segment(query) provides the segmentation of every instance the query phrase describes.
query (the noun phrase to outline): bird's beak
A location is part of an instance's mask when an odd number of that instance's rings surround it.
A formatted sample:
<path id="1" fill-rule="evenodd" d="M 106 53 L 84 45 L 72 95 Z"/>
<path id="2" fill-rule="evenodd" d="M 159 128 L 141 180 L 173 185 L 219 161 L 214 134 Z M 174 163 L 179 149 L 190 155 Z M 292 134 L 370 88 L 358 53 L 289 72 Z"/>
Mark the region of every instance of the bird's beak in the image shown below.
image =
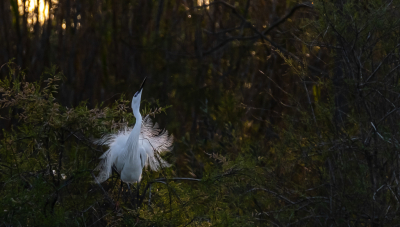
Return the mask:
<path id="1" fill-rule="evenodd" d="M 140 88 L 139 91 L 136 92 L 133 97 L 137 97 L 138 94 L 141 94 L 143 87 L 147 78 L 146 76 L 142 83 Z"/>
<path id="2" fill-rule="evenodd" d="M 145 77 L 141 85 L 140 90 L 141 91 L 142 90 L 144 85 L 147 78 L 148 77 Z"/>

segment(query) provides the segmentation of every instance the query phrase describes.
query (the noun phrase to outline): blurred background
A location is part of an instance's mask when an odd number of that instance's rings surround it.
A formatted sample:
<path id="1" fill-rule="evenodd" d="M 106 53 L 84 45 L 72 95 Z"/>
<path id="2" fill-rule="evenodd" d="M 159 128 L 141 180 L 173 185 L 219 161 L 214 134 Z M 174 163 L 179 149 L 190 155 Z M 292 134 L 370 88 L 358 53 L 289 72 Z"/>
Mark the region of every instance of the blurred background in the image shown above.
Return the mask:
<path id="1" fill-rule="evenodd" d="M 288 67 L 273 49 L 287 50 L 301 57 L 306 46 L 296 39 L 296 34 L 301 32 L 297 26 L 310 12 L 299 7 L 295 9 L 287 20 L 268 30 L 264 37 L 272 41 L 274 45 L 261 38 L 256 31 L 265 31 L 281 19 L 296 5 L 296 1 L 233 1 L 222 4 L 217 1 L 211 3 L 207 0 L 179 0 L 175 1 L 157 0 L 116 1 L 112 0 L 12 0 L 0 2 L 0 61 L 2 65 L 12 59 L 26 74 L 27 81 L 36 81 L 41 77 L 46 67 L 55 66 L 66 76 L 57 99 L 63 106 L 72 107 L 85 100 L 90 109 L 101 103 L 107 106 L 123 94 L 129 99 L 137 90 L 144 77 L 148 79 L 142 98 L 150 103 L 159 102 L 160 106 L 172 105 L 165 115 L 158 117 L 157 121 L 179 138 L 186 136 L 189 142 L 210 139 L 230 122 L 243 131 L 244 136 L 254 136 L 267 139 L 276 136 L 270 125 L 279 123 L 285 110 L 286 93 L 282 90 L 290 90 L 296 93 L 298 76 L 284 75 Z M 8 73 L 4 68 L 0 73 L 2 77 Z M 300 92 L 305 93 L 300 84 Z M 210 124 L 209 119 L 216 122 Z"/>
<path id="2" fill-rule="evenodd" d="M 400 96 L 400 32 L 399 0 L 348 0 L 303 2 L 292 0 L 4 0 L 0 2 L 0 90 L 2 94 L 0 128 L 4 129 L 0 137 L 0 205 L 6 207 L 0 218 L 6 220 L 3 225 L 18 225 L 53 226 L 56 221 L 65 225 L 106 226 L 114 225 L 173 226 L 399 226 L 400 192 L 400 126 L 399 122 Z M 103 150 L 93 145 L 91 139 L 116 129 L 127 122 L 133 123 L 129 102 L 146 76 L 147 80 L 142 96 L 142 112 L 148 114 L 150 108 L 169 107 L 154 120 L 174 135 L 174 150 L 165 157 L 173 166 L 159 172 L 145 171 L 137 198 L 141 207 L 133 206 L 126 192 L 124 198 L 118 197 L 119 178 L 117 174 L 101 185 L 93 184 L 93 171 Z M 54 101 L 46 85 L 63 73 L 63 79 Z M 23 72 L 27 81 L 41 83 L 43 90 L 19 83 L 18 72 Z M 56 66 L 55 77 L 45 72 Z"/>

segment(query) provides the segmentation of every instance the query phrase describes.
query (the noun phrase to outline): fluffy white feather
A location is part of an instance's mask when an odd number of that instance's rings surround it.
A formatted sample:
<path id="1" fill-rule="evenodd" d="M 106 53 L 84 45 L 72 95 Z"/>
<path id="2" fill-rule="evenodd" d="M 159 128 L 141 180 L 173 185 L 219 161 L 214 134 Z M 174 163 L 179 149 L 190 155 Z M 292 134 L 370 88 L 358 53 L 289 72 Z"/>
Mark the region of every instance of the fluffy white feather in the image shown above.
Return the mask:
<path id="1" fill-rule="evenodd" d="M 167 152 L 172 150 L 173 139 L 173 135 L 168 135 L 168 131 L 163 129 L 159 128 L 157 123 L 153 124 L 153 123 L 149 115 L 147 115 L 142 122 L 141 132 L 139 138 L 139 146 L 144 149 L 147 155 L 145 166 L 149 166 L 153 171 L 157 171 L 161 168 L 171 166 L 159 156 L 164 152 Z"/>
<path id="2" fill-rule="evenodd" d="M 157 171 L 162 168 L 170 166 L 166 161 L 162 159 L 160 155 L 164 152 L 171 151 L 173 142 L 173 136 L 168 135 L 168 131 L 159 128 L 157 123 L 153 125 L 152 120 L 148 114 L 141 122 L 140 132 L 138 142 L 135 142 L 136 138 L 134 138 L 136 133 L 131 132 L 138 126 L 133 127 L 127 127 L 115 133 L 105 135 L 100 139 L 94 141 L 95 144 L 108 146 L 109 148 L 100 158 L 102 160 L 95 170 L 99 170 L 99 174 L 96 179 L 99 183 L 105 181 L 111 176 L 113 164 L 119 172 L 126 169 L 125 174 L 132 175 L 128 173 L 139 171 L 136 167 L 138 164 L 133 163 L 140 163 L 140 172 L 133 175 L 139 175 L 139 178 L 126 180 L 126 182 L 140 181 L 142 168 L 148 165 L 152 171 Z M 122 173 L 120 178 L 123 179 Z M 129 168 L 133 166 L 136 168 Z M 129 140 L 130 136 L 133 137 Z"/>

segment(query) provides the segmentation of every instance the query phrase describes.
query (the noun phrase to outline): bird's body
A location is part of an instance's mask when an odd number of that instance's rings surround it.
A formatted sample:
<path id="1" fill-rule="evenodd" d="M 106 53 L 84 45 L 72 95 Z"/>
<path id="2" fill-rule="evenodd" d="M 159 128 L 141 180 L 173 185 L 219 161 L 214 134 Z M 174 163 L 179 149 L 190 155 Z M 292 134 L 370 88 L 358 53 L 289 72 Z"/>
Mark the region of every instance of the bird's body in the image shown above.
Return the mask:
<path id="1" fill-rule="evenodd" d="M 152 170 L 156 171 L 163 167 L 169 166 L 170 165 L 158 156 L 163 152 L 172 150 L 171 149 L 173 137 L 169 136 L 167 131 L 158 129 L 157 122 L 154 126 L 149 116 L 146 116 L 143 120 L 139 111 L 142 89 L 134 95 L 132 101 L 132 107 L 136 122 L 133 128 L 129 128 L 127 127 L 117 133 L 105 135 L 94 143 L 101 145 L 108 145 L 109 149 L 100 157 L 102 161 L 96 169 L 101 171 L 96 179 L 98 182 L 102 182 L 108 179 L 112 172 L 112 166 L 115 166 L 116 170 L 120 173 L 122 181 L 128 183 L 140 182 L 143 169 L 145 166 L 149 166 Z"/>

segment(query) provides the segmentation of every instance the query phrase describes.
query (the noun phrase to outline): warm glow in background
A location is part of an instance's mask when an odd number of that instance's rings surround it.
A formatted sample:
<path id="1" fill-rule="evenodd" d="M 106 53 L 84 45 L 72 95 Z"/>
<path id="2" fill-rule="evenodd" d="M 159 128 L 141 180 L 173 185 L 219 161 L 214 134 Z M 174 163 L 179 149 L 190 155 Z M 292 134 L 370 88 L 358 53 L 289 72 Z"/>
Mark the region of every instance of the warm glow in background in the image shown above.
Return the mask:
<path id="1" fill-rule="evenodd" d="M 197 0 L 197 4 L 198 6 L 207 5 L 209 4 L 209 0 Z M 208 6 L 207 9 L 209 8 Z"/>
<path id="2" fill-rule="evenodd" d="M 42 0 L 26 0 L 25 3 L 25 10 L 28 15 L 27 16 L 27 21 L 29 25 L 33 25 L 34 24 L 38 21 L 41 25 L 49 18 L 49 5 L 48 1 Z M 18 0 L 18 7 L 20 15 L 24 15 L 24 5 L 23 0 Z M 203 5 L 207 5 L 211 2 L 208 0 L 197 0 L 197 5 L 199 6 Z M 51 0 L 52 4 L 53 5 L 57 4 L 59 0 Z M 65 28 L 65 24 L 63 24 L 63 28 Z M 209 6 L 205 8 L 209 9 Z"/>
<path id="3" fill-rule="evenodd" d="M 42 24 L 48 19 L 49 15 L 49 5 L 48 1 L 42 0 L 26 0 L 25 3 L 25 10 L 28 14 L 27 19 L 29 25 L 34 24 L 38 21 L 41 25 Z M 24 14 L 24 5 L 22 0 L 18 0 L 18 5 L 20 15 Z M 51 0 L 53 4 L 57 4 L 58 0 Z"/>

